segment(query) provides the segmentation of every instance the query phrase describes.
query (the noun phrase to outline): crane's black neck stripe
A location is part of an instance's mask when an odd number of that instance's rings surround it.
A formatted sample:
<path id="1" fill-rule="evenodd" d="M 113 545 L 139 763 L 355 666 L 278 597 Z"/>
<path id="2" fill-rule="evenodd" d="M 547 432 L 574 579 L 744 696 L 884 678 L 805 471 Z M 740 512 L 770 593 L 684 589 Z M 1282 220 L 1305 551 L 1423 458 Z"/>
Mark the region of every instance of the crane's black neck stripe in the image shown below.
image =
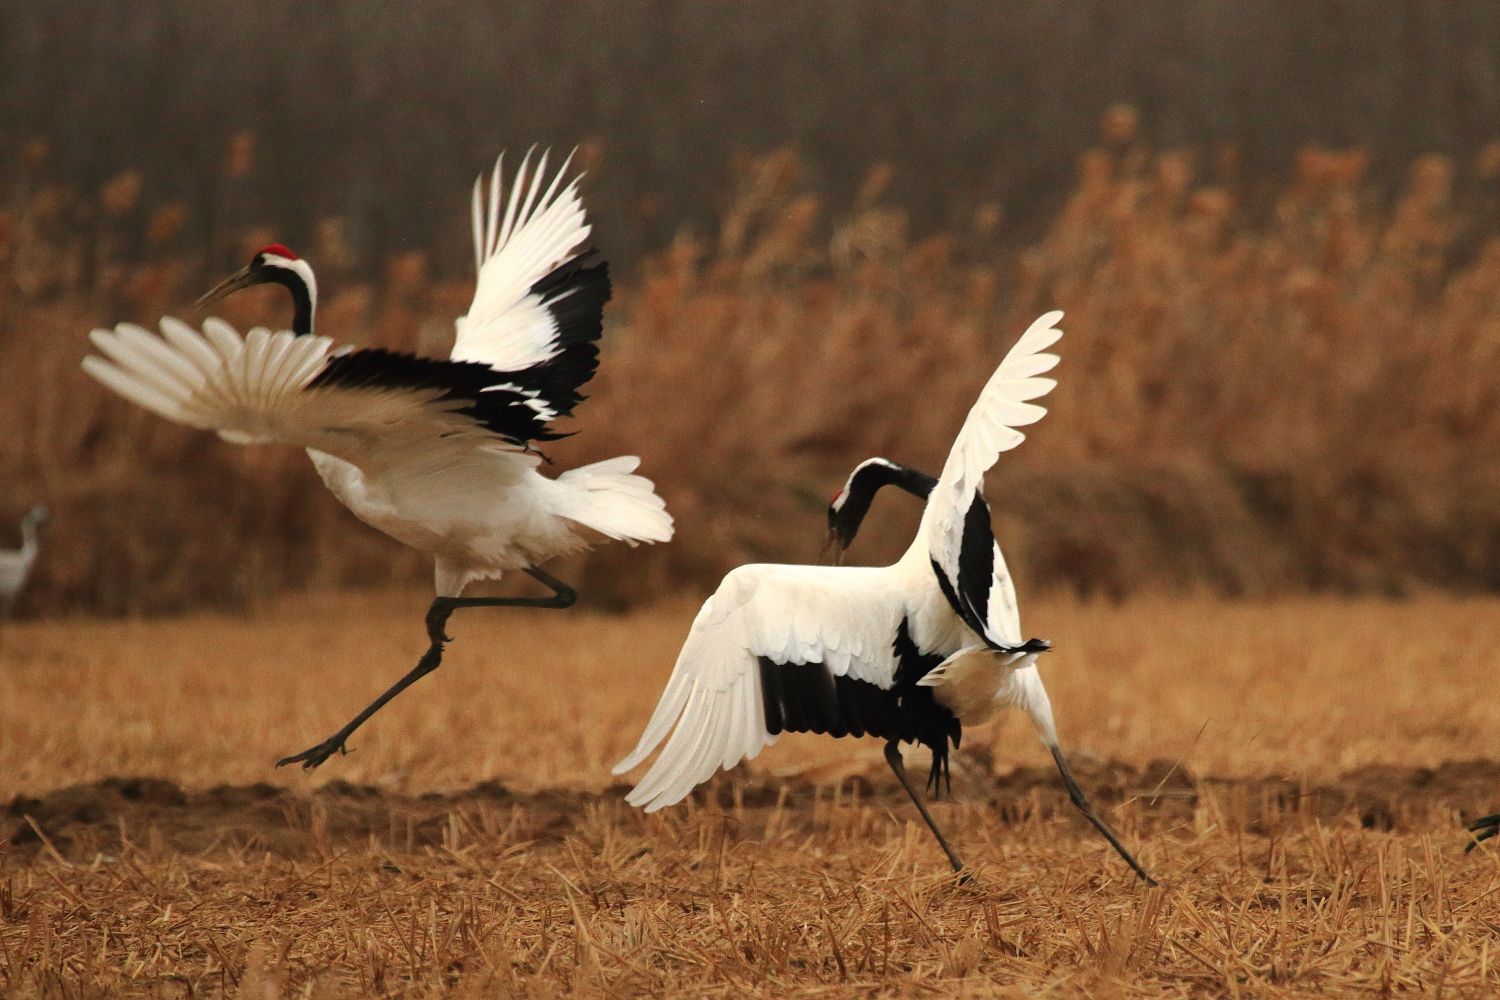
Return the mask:
<path id="1" fill-rule="evenodd" d="M 880 459 L 872 459 L 862 464 L 848 480 L 841 505 L 836 509 L 830 508 L 829 516 L 830 528 L 839 535 L 845 547 L 852 544 L 877 492 L 884 487 L 894 485 L 920 499 L 927 499 L 938 482 L 935 478 L 919 470 Z"/>
<path id="2" fill-rule="evenodd" d="M 937 479 L 919 470 L 882 459 L 866 460 L 856 471 L 848 484 L 849 496 L 845 503 L 863 499 L 866 508 L 877 491 L 885 486 L 894 485 L 921 499 L 927 499 L 937 484 Z"/>
<path id="3" fill-rule="evenodd" d="M 296 271 L 286 267 L 271 266 L 260 268 L 266 281 L 281 285 L 289 290 L 293 303 L 294 311 L 291 329 L 296 335 L 310 335 L 313 331 L 313 304 L 311 292 L 304 280 Z"/>
<path id="4" fill-rule="evenodd" d="M 933 755 L 933 779 L 946 773 L 950 745 L 956 749 L 961 739 L 961 724 L 951 711 L 936 702 L 932 690 L 915 683 L 945 659 L 942 655 L 922 652 L 911 639 L 907 622 L 902 620 L 892 643 L 898 663 L 892 686 L 886 690 L 873 683 L 833 674 L 824 663 L 780 663 L 768 657 L 759 657 L 762 698 L 768 735 L 784 732 L 811 732 L 837 737 L 870 735 L 890 740 L 917 742 L 929 747 Z"/>

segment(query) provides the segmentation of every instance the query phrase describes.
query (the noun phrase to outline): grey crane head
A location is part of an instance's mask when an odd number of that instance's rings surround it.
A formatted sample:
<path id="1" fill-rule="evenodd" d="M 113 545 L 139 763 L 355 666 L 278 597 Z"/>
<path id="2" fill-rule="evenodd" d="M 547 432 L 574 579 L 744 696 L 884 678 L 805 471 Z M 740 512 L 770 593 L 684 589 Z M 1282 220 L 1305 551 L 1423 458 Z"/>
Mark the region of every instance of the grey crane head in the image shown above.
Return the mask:
<path id="1" fill-rule="evenodd" d="M 42 504 L 34 504 L 25 514 L 22 521 L 23 525 L 34 528 L 39 526 L 47 521 L 49 514 L 48 508 Z"/>

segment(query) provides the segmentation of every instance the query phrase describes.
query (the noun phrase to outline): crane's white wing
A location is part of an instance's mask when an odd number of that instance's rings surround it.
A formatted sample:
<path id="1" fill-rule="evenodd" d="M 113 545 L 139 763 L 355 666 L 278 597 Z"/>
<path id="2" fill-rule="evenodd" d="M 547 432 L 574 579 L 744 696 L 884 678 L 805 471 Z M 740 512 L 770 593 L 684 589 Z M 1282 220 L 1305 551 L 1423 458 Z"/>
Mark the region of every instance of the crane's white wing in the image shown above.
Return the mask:
<path id="1" fill-rule="evenodd" d="M 533 166 L 529 151 L 513 180 L 503 206 L 504 175 L 498 160 L 486 189 L 483 176 L 476 181 L 471 205 L 477 276 L 476 291 L 468 313 L 456 321 L 455 360 L 478 362 L 511 374 L 512 380 L 532 393 L 557 415 L 568 415 L 581 398 L 577 390 L 591 378 L 597 366 L 597 343 L 602 331 L 602 310 L 611 293 L 606 263 L 593 252 L 579 250 L 590 234 L 575 178 L 563 187 L 568 161 L 547 181 L 547 153 Z"/>
<path id="2" fill-rule="evenodd" d="M 121 396 L 174 422 L 213 431 L 236 443 L 281 442 L 324 451 L 372 471 L 439 452 L 515 446 L 550 436 L 545 427 L 548 414 L 529 396 L 487 366 L 413 357 L 383 350 L 335 351 L 329 338 L 253 329 L 243 338 L 223 320 L 206 319 L 201 332 L 169 316 L 161 321 L 161 337 L 131 323 L 91 333 L 90 339 L 101 355 L 86 356 L 82 366 L 90 375 Z"/>
<path id="3" fill-rule="evenodd" d="M 638 765 L 665 739 L 665 748 L 626 799 L 650 812 L 672 805 L 713 774 L 752 757 L 775 738 L 768 730 L 761 678 L 762 663 L 807 669 L 801 707 L 789 705 L 789 709 L 817 713 L 817 701 L 842 695 L 833 678 L 862 682 L 876 692 L 891 689 L 899 666 L 894 646 L 905 616 L 906 595 L 887 570 L 852 567 L 746 565 L 731 571 L 697 615 L 662 697 L 634 751 L 613 768 L 618 775 Z M 815 728 L 780 724 L 775 731 Z"/>
<path id="4" fill-rule="evenodd" d="M 1047 411 L 1031 401 L 1046 396 L 1056 385 L 1055 380 L 1043 377 L 1060 359 L 1047 351 L 1063 335 L 1057 324 L 1064 314 L 1054 310 L 1035 320 L 1001 362 L 967 416 L 930 497 L 923 527 L 932 561 L 945 595 L 968 625 L 991 644 L 1003 648 L 1022 642 L 1014 586 L 992 533 L 989 509 L 983 494 L 983 477 L 1001 455 L 1025 440 L 1019 428 L 1037 422 Z"/>
<path id="5" fill-rule="evenodd" d="M 487 192 L 483 176 L 475 180 L 471 208 L 477 279 L 475 294 L 467 314 L 460 318 L 453 358 L 484 362 L 506 370 L 520 369 L 551 358 L 557 350 L 555 325 L 541 298 L 531 288 L 569 258 L 590 233 L 575 179 L 561 187 L 571 156 L 548 183 L 545 177 L 548 154 L 544 151 L 533 169 L 529 151 L 516 173 L 502 209 L 504 186 L 503 157 L 495 163 Z"/>

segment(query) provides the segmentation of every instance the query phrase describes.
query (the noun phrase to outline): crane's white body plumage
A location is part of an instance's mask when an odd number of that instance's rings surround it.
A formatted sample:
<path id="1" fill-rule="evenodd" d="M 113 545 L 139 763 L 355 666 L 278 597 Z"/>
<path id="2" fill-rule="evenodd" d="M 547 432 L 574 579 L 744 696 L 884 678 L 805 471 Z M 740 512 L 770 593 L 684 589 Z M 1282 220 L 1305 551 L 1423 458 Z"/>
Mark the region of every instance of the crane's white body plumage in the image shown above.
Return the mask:
<path id="1" fill-rule="evenodd" d="M 713 774 L 754 756 L 775 738 L 767 730 L 761 667 L 764 660 L 780 665 L 822 666 L 831 675 L 892 690 L 902 666 L 896 637 L 903 632 L 922 655 L 947 657 L 917 682 L 962 722 L 977 722 L 1004 705 L 1027 710 L 1048 746 L 1057 745 L 1050 706 L 1031 652 L 1023 652 L 1014 585 L 988 529 L 988 509 L 982 498 L 983 476 L 1000 455 L 1025 437 L 1017 428 L 1037 421 L 1045 411 L 1033 402 L 1056 385 L 1041 375 L 1057 364 L 1057 356 L 1043 352 L 1060 338 L 1058 311 L 1037 319 L 1003 360 L 967 417 L 926 507 L 917 535 L 902 558 L 887 568 L 746 565 L 730 572 L 696 617 L 662 697 L 634 751 L 615 766 L 617 775 L 638 766 L 664 741 L 665 747 L 626 799 L 650 812 L 672 805 Z M 982 515 L 985 549 L 976 555 L 974 541 L 965 546 L 965 523 Z M 977 589 L 963 565 L 982 560 L 985 578 Z"/>
<path id="2" fill-rule="evenodd" d="M 90 334 L 99 355 L 84 359 L 84 370 L 118 394 L 174 422 L 208 430 L 236 443 L 278 442 L 304 447 L 328 488 L 362 520 L 411 547 L 433 554 L 438 595 L 456 598 L 466 583 L 580 551 L 602 537 L 634 543 L 670 540 L 673 522 L 649 480 L 633 474 L 639 459 L 626 455 L 547 478 L 529 441 L 550 436 L 545 423 L 571 410 L 578 385 L 592 374 L 594 353 L 565 359 L 569 346 L 591 348 L 599 330 L 570 331 L 567 320 L 587 292 L 602 309 L 598 288 L 552 278 L 581 263 L 576 252 L 589 233 L 575 181 L 562 187 L 562 170 L 547 184 L 544 155 L 533 171 L 524 160 L 501 214 L 502 173 L 497 162 L 483 212 L 484 184 L 475 182 L 474 217 L 478 282 L 469 314 L 460 318 L 450 362 L 336 347 L 327 337 L 254 328 L 244 337 L 223 320 L 207 319 L 200 331 L 176 319 L 163 318 L 160 337 L 130 323 Z"/>

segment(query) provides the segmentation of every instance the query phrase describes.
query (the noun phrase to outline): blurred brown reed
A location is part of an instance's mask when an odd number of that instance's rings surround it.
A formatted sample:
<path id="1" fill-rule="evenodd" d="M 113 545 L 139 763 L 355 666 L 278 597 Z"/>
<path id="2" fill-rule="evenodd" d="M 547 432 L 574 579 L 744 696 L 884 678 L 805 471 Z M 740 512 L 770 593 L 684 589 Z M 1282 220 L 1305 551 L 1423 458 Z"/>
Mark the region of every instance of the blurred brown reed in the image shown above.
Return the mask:
<path id="1" fill-rule="evenodd" d="M 879 164 L 846 208 L 825 203 L 790 150 L 744 160 L 715 234 L 683 232 L 628 273 L 610 307 L 602 368 L 569 438 L 549 450 L 562 466 L 621 452 L 640 453 L 680 521 L 671 546 L 631 551 L 609 547 L 567 569 L 598 599 L 615 604 L 705 583 L 745 559 L 812 559 L 820 539 L 822 504 L 854 462 L 875 452 L 936 470 L 974 394 L 1020 330 L 1043 309 L 1066 309 L 1064 360 L 1050 415 L 990 479 L 998 530 L 1025 588 L 1060 586 L 1117 597 L 1139 589 L 1201 587 L 1242 595 L 1312 588 L 1396 592 L 1427 585 L 1490 589 L 1500 583 L 1500 516 L 1496 512 L 1500 327 L 1500 155 L 1488 146 L 1471 165 L 1427 155 L 1412 162 L 1403 188 L 1387 194 L 1372 179 L 1364 151 L 1305 148 L 1280 178 L 1243 176 L 1234 150 L 1151 150 L 1130 108 L 1106 113 L 1099 146 L 1082 153 L 1072 191 L 1043 232 L 1024 240 L 1007 231 L 1001 205 L 975 205 L 970 226 L 949 233 L 915 234 L 900 206 L 899 183 Z M 108 396 L 77 370 L 90 326 L 178 311 L 216 276 L 184 248 L 203 227 L 176 201 L 136 213 L 127 173 L 107 184 L 100 203 L 48 181 L 40 140 L 22 153 L 33 172 L 0 215 L 0 368 L 10 375 L 0 417 L 0 514 L 44 498 L 57 512 L 30 609 L 158 610 L 205 603 L 234 605 L 281 589 L 376 584 L 425 576 L 425 561 L 351 521 L 293 449 L 239 449 L 170 425 Z M 441 277 L 419 248 L 387 254 L 377 285 L 359 282 L 349 222 L 331 215 L 318 227 L 316 248 L 327 253 L 319 330 L 347 341 L 441 352 L 468 294 L 467 281 Z M 870 559 L 895 555 L 915 523 L 909 505 L 888 500 L 858 552 Z M 223 311 L 236 324 L 285 322 L 285 305 L 273 288 L 231 299 Z M 111 249 L 111 271 L 89 270 L 86 217 L 115 214 L 111 246 L 143 248 L 137 261 Z M 253 138 L 237 138 L 224 169 L 245 186 L 254 182 Z M 214 236 L 242 248 L 276 233 L 256 223 Z M 248 188 L 224 191 L 241 217 Z"/>

